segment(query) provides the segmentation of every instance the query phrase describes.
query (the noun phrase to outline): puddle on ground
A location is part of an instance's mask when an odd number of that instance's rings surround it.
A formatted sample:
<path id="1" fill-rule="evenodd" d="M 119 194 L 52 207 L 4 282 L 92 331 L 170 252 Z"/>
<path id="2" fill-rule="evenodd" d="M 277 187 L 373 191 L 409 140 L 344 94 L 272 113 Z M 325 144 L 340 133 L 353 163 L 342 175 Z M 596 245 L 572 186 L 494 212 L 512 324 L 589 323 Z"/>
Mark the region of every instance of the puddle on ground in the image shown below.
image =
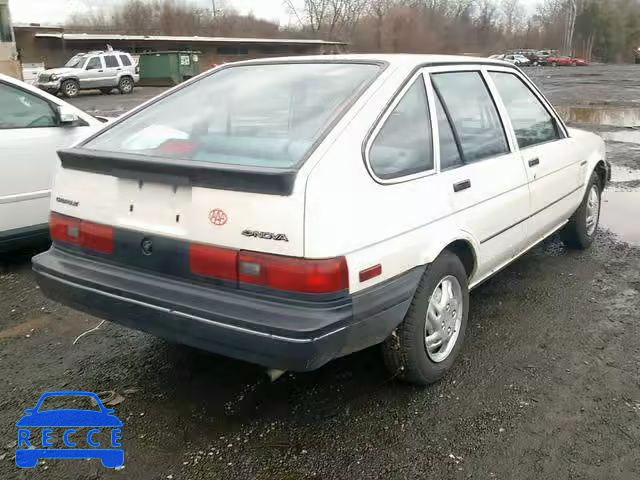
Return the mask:
<path id="1" fill-rule="evenodd" d="M 628 130 L 611 131 L 605 132 L 600 132 L 599 134 L 604 140 L 609 141 L 616 142 L 629 143 L 640 144 L 640 130 L 630 129 Z"/>
<path id="2" fill-rule="evenodd" d="M 632 107 L 589 106 L 560 106 L 555 108 L 566 122 L 573 123 L 596 125 L 602 125 L 620 127 L 631 127 L 640 126 L 640 108 Z"/>
<path id="3" fill-rule="evenodd" d="M 624 242 L 636 245 L 640 245 L 640 191 L 624 192 L 606 190 L 603 196 L 603 200 L 601 218 L 600 222 L 602 227 L 610 231 Z"/>
<path id="4" fill-rule="evenodd" d="M 629 182 L 640 181 L 640 170 L 631 168 L 624 166 L 619 166 L 614 164 L 611 165 L 612 169 L 612 181 L 617 183 L 620 182 Z"/>

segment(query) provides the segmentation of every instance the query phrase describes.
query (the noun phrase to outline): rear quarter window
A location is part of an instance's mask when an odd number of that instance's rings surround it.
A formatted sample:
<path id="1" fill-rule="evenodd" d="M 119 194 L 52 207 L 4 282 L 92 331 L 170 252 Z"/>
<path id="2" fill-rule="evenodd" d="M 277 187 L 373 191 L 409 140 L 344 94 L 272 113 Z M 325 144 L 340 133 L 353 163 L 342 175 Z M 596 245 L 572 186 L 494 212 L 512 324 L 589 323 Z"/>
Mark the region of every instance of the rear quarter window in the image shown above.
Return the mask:
<path id="1" fill-rule="evenodd" d="M 131 66 L 132 64 L 128 56 L 126 55 L 120 55 L 119 57 L 123 66 Z"/>
<path id="2" fill-rule="evenodd" d="M 97 150 L 235 165 L 282 168 L 289 168 L 300 165 L 331 124 L 340 117 L 350 102 L 358 96 L 380 71 L 380 65 L 353 63 L 292 63 L 234 66 L 222 69 L 165 97 L 88 142 L 84 147 Z"/>
<path id="3" fill-rule="evenodd" d="M 117 59 L 115 55 L 109 55 L 104 57 L 106 68 L 114 68 L 119 66 Z"/>

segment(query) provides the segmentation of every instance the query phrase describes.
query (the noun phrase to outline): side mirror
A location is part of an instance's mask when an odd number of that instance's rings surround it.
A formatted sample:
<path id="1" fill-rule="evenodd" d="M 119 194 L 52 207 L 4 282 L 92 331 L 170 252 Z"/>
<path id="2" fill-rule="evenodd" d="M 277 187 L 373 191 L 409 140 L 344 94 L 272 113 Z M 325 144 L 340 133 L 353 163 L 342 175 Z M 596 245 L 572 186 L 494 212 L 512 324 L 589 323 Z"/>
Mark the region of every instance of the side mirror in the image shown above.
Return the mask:
<path id="1" fill-rule="evenodd" d="M 76 112 L 72 107 L 65 105 L 58 107 L 59 120 L 61 124 L 72 124 L 78 121 L 79 117 Z"/>

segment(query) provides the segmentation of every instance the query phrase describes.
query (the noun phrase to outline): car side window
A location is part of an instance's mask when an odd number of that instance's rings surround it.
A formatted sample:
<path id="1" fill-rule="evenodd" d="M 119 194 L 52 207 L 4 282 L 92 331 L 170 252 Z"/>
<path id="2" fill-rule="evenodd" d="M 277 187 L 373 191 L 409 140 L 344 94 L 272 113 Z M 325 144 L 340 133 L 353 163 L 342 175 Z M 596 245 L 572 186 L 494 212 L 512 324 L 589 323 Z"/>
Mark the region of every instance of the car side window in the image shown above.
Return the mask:
<path id="1" fill-rule="evenodd" d="M 562 138 L 556 121 L 539 100 L 520 78 L 510 73 L 496 72 L 490 72 L 491 76 L 507 110 L 516 135 L 519 147 L 523 148 L 553 141 Z"/>
<path id="2" fill-rule="evenodd" d="M 440 169 L 445 170 L 463 165 L 462 158 L 453 131 L 452 127 L 438 95 L 435 95 L 436 112 L 438 123 L 440 154 Z"/>
<path id="3" fill-rule="evenodd" d="M 427 98 L 423 79 L 421 75 L 405 93 L 386 120 L 372 144 L 369 154 L 369 159 L 372 170 L 380 179 L 392 179 L 434 169 L 431 125 L 429 117 Z"/>
<path id="4" fill-rule="evenodd" d="M 432 74 L 433 84 L 437 94 L 448 111 L 452 126 L 459 141 L 462 152 L 463 162 L 469 163 L 509 153 L 509 148 L 506 135 L 495 104 L 480 73 L 481 72 L 456 72 Z"/>
<path id="5" fill-rule="evenodd" d="M 88 61 L 85 68 L 86 70 L 90 70 L 101 69 L 102 67 L 102 63 L 100 59 L 100 57 L 93 57 L 88 60 Z"/>
<path id="6" fill-rule="evenodd" d="M 105 62 L 106 68 L 115 68 L 119 66 L 117 59 L 115 55 L 108 55 L 103 57 Z"/>
<path id="7" fill-rule="evenodd" d="M 120 60 L 123 66 L 131 66 L 132 63 L 127 55 L 119 55 Z"/>
<path id="8" fill-rule="evenodd" d="M 45 100 L 37 96 L 6 84 L 0 82 L 0 129 L 19 129 L 45 127 L 54 127 L 59 125 L 58 117 L 51 105 Z"/>

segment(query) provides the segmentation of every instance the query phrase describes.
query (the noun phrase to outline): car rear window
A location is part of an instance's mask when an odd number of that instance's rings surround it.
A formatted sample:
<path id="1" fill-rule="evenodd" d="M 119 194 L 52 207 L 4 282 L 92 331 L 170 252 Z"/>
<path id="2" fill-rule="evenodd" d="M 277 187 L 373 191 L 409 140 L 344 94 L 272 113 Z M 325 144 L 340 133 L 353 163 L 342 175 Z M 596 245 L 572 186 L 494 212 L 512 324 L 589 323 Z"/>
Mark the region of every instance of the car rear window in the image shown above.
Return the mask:
<path id="1" fill-rule="evenodd" d="M 126 55 L 119 55 L 119 57 L 123 66 L 131 66 L 131 62 L 128 56 Z"/>
<path id="2" fill-rule="evenodd" d="M 356 97 L 379 72 L 380 66 L 371 64 L 339 63 L 291 63 L 289 64 L 244 65 L 225 68 L 167 96 L 113 127 L 83 146 L 88 149 L 245 166 L 289 168 L 299 165 L 305 158 L 333 121 L 341 115 L 349 101 Z"/>

